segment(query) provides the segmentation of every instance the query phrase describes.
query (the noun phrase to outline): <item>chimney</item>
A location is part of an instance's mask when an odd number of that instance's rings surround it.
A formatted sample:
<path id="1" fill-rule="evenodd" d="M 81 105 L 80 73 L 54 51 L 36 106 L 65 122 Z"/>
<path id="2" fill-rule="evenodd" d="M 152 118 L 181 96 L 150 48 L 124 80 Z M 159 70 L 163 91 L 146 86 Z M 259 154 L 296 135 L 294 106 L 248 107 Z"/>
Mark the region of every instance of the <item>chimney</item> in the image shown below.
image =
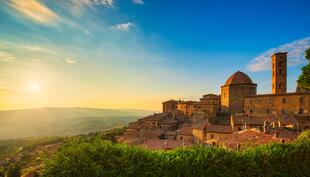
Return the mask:
<path id="1" fill-rule="evenodd" d="M 264 122 L 263 129 L 263 133 L 266 133 L 267 122 L 265 120 Z"/>
<path id="2" fill-rule="evenodd" d="M 278 138 L 279 137 L 279 133 L 277 132 L 274 133 L 274 138 Z"/>
<path id="3" fill-rule="evenodd" d="M 232 114 L 231 113 L 230 120 L 232 131 L 234 131 L 234 115 Z"/>

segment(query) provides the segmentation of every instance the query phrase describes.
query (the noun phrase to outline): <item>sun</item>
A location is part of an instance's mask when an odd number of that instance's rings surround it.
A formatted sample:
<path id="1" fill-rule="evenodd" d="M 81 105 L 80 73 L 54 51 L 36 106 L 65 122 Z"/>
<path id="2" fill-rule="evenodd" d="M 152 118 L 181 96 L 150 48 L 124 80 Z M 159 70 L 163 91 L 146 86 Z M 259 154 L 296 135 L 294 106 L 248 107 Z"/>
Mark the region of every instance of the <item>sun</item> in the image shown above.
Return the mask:
<path id="1" fill-rule="evenodd" d="M 40 91 L 40 83 L 36 81 L 31 81 L 33 82 L 29 82 L 28 86 L 28 90 L 31 92 L 35 93 Z"/>

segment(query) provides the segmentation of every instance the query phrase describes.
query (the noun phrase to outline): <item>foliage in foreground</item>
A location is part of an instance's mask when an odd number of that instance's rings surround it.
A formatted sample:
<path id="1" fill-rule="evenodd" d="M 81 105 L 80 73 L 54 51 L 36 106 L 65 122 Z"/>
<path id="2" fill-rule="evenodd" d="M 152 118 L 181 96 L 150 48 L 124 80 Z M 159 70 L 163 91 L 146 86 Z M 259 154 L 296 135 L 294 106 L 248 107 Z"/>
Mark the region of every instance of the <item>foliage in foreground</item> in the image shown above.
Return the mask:
<path id="1" fill-rule="evenodd" d="M 75 140 L 63 146 L 55 156 L 47 160 L 45 170 L 43 176 L 88 177 L 105 176 L 129 177 L 133 176 L 138 177 L 176 176 L 183 177 L 216 176 L 310 176 L 310 132 L 304 132 L 294 144 L 277 144 L 263 145 L 245 150 L 240 152 L 226 150 L 219 148 L 207 148 L 200 146 L 188 149 L 179 149 L 167 152 L 159 151 L 154 152 L 139 148 L 116 144 L 100 139 L 96 139 L 92 141 Z"/>

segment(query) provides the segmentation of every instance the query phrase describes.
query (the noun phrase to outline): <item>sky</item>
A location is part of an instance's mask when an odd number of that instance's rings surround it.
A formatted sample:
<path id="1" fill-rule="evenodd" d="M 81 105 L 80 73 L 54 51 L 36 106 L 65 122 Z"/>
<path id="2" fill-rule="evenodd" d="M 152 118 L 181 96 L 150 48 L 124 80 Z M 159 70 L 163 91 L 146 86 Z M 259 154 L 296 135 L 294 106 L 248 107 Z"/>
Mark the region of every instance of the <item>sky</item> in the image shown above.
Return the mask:
<path id="1" fill-rule="evenodd" d="M 288 52 L 288 91 L 293 93 L 302 66 L 306 64 L 303 53 L 310 45 L 310 1 L 306 0 L 267 0 L 255 0 L 251 1 L 241 0 L 137 0 L 69 0 L 65 1 L 55 0 L 8 0 L 0 2 L 0 110 L 46 107 L 89 107 L 119 109 L 143 109 L 161 111 L 161 102 L 171 99 L 196 100 L 204 94 L 211 93 L 220 94 L 220 88 L 229 76 L 238 70 L 245 72 L 258 86 L 258 94 L 271 93 L 271 54 L 275 52 Z"/>

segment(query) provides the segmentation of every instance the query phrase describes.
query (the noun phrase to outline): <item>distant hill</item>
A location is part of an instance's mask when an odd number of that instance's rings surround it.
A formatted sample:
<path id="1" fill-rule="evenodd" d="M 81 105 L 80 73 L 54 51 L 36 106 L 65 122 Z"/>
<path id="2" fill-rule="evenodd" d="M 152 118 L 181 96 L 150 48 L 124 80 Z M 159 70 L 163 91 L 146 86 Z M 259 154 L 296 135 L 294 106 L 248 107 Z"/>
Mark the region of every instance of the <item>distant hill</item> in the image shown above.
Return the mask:
<path id="1" fill-rule="evenodd" d="M 153 111 L 137 110 L 132 110 L 128 109 L 124 110 L 102 109 L 88 108 L 58 108 L 46 107 L 48 108 L 28 109 L 20 110 L 0 111 L 0 139 L 18 138 L 38 136 L 60 136 L 80 134 L 96 131 L 101 131 L 116 127 L 124 126 L 133 121 L 141 117 L 151 114 Z"/>

